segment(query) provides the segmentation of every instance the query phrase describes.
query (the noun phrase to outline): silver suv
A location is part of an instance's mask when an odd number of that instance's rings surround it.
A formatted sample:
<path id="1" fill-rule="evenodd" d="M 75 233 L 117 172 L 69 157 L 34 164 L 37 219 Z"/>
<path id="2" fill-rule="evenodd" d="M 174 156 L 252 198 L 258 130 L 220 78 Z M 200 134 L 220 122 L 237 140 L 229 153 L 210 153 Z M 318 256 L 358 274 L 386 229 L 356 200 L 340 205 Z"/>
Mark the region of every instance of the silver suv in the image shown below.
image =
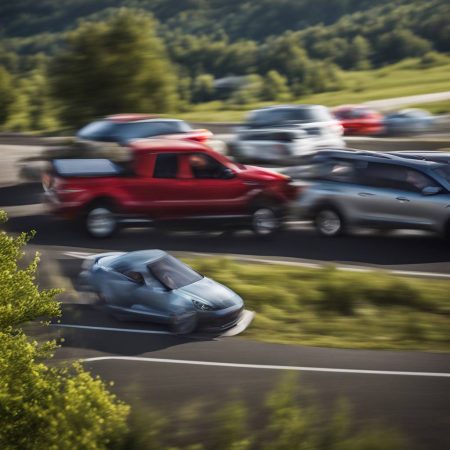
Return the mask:
<path id="1" fill-rule="evenodd" d="M 342 138 L 343 129 L 340 123 L 334 118 L 326 107 L 319 105 L 278 105 L 252 111 L 242 127 L 238 128 L 235 139 L 229 145 L 231 155 L 238 160 L 243 161 L 286 162 L 294 160 L 300 155 L 306 154 L 316 150 L 320 147 L 330 146 L 345 147 L 345 143 Z"/>
<path id="2" fill-rule="evenodd" d="M 336 236 L 345 232 L 349 227 L 356 226 L 385 229 L 412 229 L 431 230 L 450 238 L 450 153 L 402 152 L 383 153 L 343 150 L 323 150 L 305 158 L 302 165 L 285 170 L 287 174 L 302 181 L 298 198 L 293 207 L 294 214 L 300 218 L 312 219 L 318 232 L 326 236 Z"/>

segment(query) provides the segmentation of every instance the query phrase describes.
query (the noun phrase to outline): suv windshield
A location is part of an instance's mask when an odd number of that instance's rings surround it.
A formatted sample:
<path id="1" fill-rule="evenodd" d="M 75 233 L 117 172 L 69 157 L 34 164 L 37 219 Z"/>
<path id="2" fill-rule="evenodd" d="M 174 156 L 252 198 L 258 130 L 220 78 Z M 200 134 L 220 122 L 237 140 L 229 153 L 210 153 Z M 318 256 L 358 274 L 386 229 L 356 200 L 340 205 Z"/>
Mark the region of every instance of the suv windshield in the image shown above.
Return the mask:
<path id="1" fill-rule="evenodd" d="M 117 122 L 110 120 L 100 120 L 87 125 L 80 130 L 78 134 L 80 138 L 100 141 L 117 142 L 140 138 L 151 137 L 161 135 L 183 133 L 191 130 L 190 126 L 186 123 L 182 121 L 160 121 L 124 122 Z"/>
<path id="2" fill-rule="evenodd" d="M 193 283 L 202 279 L 204 277 L 175 258 L 169 255 L 168 255 L 148 265 L 148 268 L 151 274 L 161 283 L 167 288 L 171 290 L 177 289 Z"/>

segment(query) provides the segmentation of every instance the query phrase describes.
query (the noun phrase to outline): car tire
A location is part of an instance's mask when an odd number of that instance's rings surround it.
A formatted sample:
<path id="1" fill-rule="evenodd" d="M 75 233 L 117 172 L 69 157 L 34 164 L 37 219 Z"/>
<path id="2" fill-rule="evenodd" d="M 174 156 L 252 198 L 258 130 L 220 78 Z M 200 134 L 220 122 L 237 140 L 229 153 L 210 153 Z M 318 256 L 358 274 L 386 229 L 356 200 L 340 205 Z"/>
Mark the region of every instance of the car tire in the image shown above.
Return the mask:
<path id="1" fill-rule="evenodd" d="M 344 220 L 342 215 L 336 208 L 330 207 L 321 207 L 316 213 L 314 219 L 314 224 L 317 231 L 320 235 L 330 237 L 338 236 L 344 234 L 345 230 L 345 225 Z"/>
<path id="2" fill-rule="evenodd" d="M 115 213 L 112 207 L 107 204 L 96 204 L 89 208 L 84 218 L 84 224 L 86 232 L 93 238 L 107 238 L 112 236 L 117 230 L 118 221 Z"/>
<path id="3" fill-rule="evenodd" d="M 271 236 L 280 230 L 282 226 L 282 216 L 280 209 L 270 204 L 262 204 L 253 208 L 251 216 L 251 228 L 254 234 L 260 237 L 266 237 Z"/>

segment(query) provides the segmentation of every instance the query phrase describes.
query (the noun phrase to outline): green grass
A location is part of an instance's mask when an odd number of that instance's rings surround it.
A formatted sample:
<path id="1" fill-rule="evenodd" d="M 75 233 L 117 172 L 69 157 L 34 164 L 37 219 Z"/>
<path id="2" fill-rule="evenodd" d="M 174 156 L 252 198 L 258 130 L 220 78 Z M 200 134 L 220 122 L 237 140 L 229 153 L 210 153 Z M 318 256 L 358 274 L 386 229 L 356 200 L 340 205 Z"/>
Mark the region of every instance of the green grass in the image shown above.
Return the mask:
<path id="1" fill-rule="evenodd" d="M 309 95 L 293 100 L 292 103 L 309 103 L 326 105 L 330 107 L 348 103 L 362 103 L 367 101 L 446 91 L 450 91 L 450 56 L 441 56 L 439 62 L 425 67 L 419 59 L 408 59 L 393 65 L 374 70 L 342 72 L 343 87 L 341 90 Z M 225 103 L 216 101 L 193 106 L 186 112 L 179 114 L 179 117 L 192 122 L 237 122 L 242 120 L 248 110 L 264 106 L 270 104 L 260 102 L 240 108 L 232 108 Z"/>
<path id="2" fill-rule="evenodd" d="M 314 269 L 276 265 L 241 263 L 226 258 L 210 259 L 194 259 L 186 261 L 202 273 L 228 286 L 242 296 L 247 308 L 256 312 L 255 320 L 242 336 L 263 341 L 329 347 L 377 349 L 399 349 L 437 351 L 450 351 L 450 282 L 446 281 L 400 277 L 378 271 L 363 273 L 343 271 L 332 268 Z"/>

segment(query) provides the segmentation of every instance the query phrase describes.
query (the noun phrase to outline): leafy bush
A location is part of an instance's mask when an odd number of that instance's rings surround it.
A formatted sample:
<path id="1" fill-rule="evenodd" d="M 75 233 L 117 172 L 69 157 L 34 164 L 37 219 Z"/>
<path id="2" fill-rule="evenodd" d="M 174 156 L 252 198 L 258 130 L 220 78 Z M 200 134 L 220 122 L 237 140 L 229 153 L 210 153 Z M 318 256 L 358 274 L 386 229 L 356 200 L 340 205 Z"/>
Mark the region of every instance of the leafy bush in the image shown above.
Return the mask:
<path id="1" fill-rule="evenodd" d="M 262 408 L 257 410 L 251 409 L 242 400 L 231 400 L 219 408 L 218 412 L 208 417 L 208 412 L 213 405 L 202 405 L 195 411 L 190 411 L 189 416 L 183 418 L 177 411 L 170 413 L 171 420 L 161 420 L 161 415 L 154 411 L 147 414 L 141 410 L 138 417 L 141 426 L 132 426 L 129 440 L 124 450 L 135 448 L 142 450 L 294 450 L 403 450 L 409 448 L 403 436 L 397 432 L 382 425 L 356 428 L 352 423 L 352 414 L 347 402 L 341 399 L 327 411 L 320 409 L 313 392 L 303 387 L 298 381 L 298 377 L 291 373 L 284 377 L 267 396 Z M 172 432 L 172 428 L 178 430 L 188 423 L 189 432 L 179 436 Z M 255 427 L 255 413 L 259 416 Z"/>
<path id="2" fill-rule="evenodd" d="M 98 378 L 94 378 L 77 364 L 66 367 L 48 366 L 45 362 L 50 359 L 56 347 L 54 340 L 40 343 L 28 339 L 21 327 L 28 322 L 60 315 L 59 303 L 54 300 L 59 290 L 40 290 L 35 282 L 38 256 L 25 268 L 19 267 L 18 262 L 24 253 L 23 248 L 32 235 L 23 233 L 15 238 L 7 235 L 4 231 L 0 231 L 0 339 L 2 343 L 0 349 L 0 447 L 4 450 L 93 450 L 110 448 L 121 443 L 127 430 L 126 422 L 128 407 L 107 391 L 105 384 Z M 6 216 L 0 212 L 0 221 L 6 220 Z"/>

